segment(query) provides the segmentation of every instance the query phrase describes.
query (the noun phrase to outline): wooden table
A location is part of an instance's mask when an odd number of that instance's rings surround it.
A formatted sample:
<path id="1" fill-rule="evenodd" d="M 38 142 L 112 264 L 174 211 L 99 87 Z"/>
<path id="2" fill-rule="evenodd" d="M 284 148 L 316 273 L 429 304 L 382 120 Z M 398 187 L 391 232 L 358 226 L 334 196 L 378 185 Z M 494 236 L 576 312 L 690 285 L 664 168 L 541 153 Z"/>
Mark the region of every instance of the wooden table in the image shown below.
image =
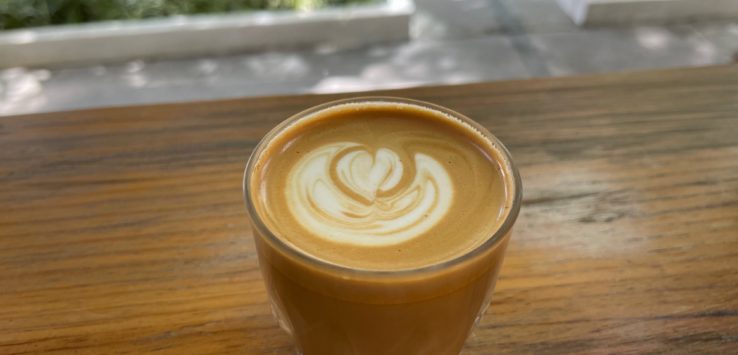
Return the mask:
<path id="1" fill-rule="evenodd" d="M 508 145 L 520 168 L 525 186 L 523 207 L 490 310 L 468 343 L 467 354 L 514 353 L 738 353 L 738 65 L 709 68 L 437 87 L 381 92 L 435 102 L 457 110 L 481 122 Z M 323 95 L 256 98 L 226 101 L 104 109 L 0 118 L 0 354 L 49 352 L 89 354 L 154 352 L 203 354 L 207 353 L 292 354 L 291 342 L 272 319 L 258 267 L 241 193 L 242 169 L 251 150 L 264 133 L 293 112 L 346 95 Z"/>

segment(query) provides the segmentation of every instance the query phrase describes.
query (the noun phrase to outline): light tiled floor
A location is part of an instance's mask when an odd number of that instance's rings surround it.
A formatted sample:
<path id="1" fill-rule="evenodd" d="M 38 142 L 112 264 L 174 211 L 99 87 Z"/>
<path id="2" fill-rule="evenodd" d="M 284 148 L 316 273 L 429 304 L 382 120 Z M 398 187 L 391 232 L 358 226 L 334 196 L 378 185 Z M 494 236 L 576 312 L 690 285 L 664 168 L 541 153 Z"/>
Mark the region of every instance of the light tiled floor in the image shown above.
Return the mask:
<path id="1" fill-rule="evenodd" d="M 695 26 L 696 33 L 710 43 L 714 44 L 717 52 L 718 61 L 725 62 L 732 60 L 738 61 L 738 22 L 725 22 L 721 23 L 706 24 L 699 26 Z"/>
<path id="2" fill-rule="evenodd" d="M 461 83 L 530 77 L 507 36 L 490 36 L 465 40 L 457 40 L 449 42 L 428 42 L 422 41 L 376 46 L 372 48 L 331 53 L 315 52 L 279 52 L 211 58 L 147 62 L 137 61 L 122 65 L 61 69 L 52 71 L 15 69 L 6 71 L 4 81 L 9 83 L 5 101 L 0 107 L 0 113 L 64 110 L 70 108 L 197 100 L 290 93 L 351 91 L 364 91 L 376 88 L 406 87 L 431 83 Z M 33 89 L 37 92 L 22 92 Z"/>
<path id="3" fill-rule="evenodd" d="M 416 40 L 442 40 L 463 39 L 487 35 L 503 31 L 504 25 L 496 10 L 498 0 L 416 0 L 416 13 L 411 24 L 411 36 Z"/>
<path id="4" fill-rule="evenodd" d="M 570 18 L 559 7 L 555 1 L 549 0 L 501 0 L 500 2 L 504 7 L 508 9 L 513 18 L 520 23 L 525 32 L 530 33 L 548 33 L 578 31 L 579 29 Z"/>
<path id="5" fill-rule="evenodd" d="M 679 67 L 708 65 L 725 60 L 719 54 L 718 44 L 697 36 L 680 36 L 673 30 L 661 27 L 639 27 L 634 29 L 581 31 L 566 33 L 534 34 L 528 35 L 538 55 L 542 58 L 551 74 L 556 75 L 568 75 L 584 73 L 597 73 L 670 67 Z"/>
<path id="6" fill-rule="evenodd" d="M 738 48 L 738 23 L 723 22 L 625 28 L 580 29 L 571 22 L 552 0 L 417 0 L 418 11 L 411 25 L 412 41 L 339 51 L 329 48 L 289 51 L 275 51 L 205 58 L 147 61 L 48 70 L 17 68 L 0 71 L 0 115 L 107 106 L 198 100 L 291 93 L 361 91 L 374 89 L 436 84 L 449 84 L 508 79 L 728 63 Z"/>

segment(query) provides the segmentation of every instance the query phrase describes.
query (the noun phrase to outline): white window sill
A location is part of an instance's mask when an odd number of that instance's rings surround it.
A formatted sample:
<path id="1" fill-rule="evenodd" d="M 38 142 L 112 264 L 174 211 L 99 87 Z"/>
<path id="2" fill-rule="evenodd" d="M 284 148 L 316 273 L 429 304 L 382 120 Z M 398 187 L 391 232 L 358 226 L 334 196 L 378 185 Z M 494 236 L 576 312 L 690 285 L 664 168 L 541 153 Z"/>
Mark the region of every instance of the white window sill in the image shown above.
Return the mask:
<path id="1" fill-rule="evenodd" d="M 381 4 L 325 9 L 312 12 L 266 11 L 236 14 L 185 16 L 146 20 L 103 22 L 80 25 L 58 26 L 0 32 L 0 67 L 33 66 L 44 66 L 75 63 L 94 63 L 125 60 L 135 58 L 171 57 L 226 53 L 239 51 L 314 45 L 321 44 L 339 47 L 354 46 L 407 39 L 410 15 L 414 12 L 413 0 L 388 0 Z"/>

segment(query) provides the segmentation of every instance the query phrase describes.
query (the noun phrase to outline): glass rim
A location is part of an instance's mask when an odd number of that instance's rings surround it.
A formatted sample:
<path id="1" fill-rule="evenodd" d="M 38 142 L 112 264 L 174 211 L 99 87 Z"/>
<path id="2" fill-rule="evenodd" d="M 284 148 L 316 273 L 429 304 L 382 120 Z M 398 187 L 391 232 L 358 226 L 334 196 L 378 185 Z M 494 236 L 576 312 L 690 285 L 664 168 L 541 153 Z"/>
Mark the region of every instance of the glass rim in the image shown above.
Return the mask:
<path id="1" fill-rule="evenodd" d="M 251 220 L 252 226 L 272 245 L 283 253 L 298 260 L 326 271 L 360 277 L 373 277 L 378 278 L 399 277 L 430 273 L 442 271 L 471 260 L 498 245 L 512 228 L 519 214 L 522 200 L 522 180 L 509 152 L 499 139 L 492 134 L 483 126 L 462 114 L 439 105 L 419 100 L 398 97 L 384 96 L 362 96 L 331 101 L 311 107 L 292 115 L 280 123 L 263 136 L 250 155 L 245 168 L 243 180 L 243 195 L 247 211 Z M 256 162 L 273 138 L 296 122 L 315 113 L 338 105 L 368 103 L 372 102 L 385 103 L 396 103 L 410 105 L 439 112 L 458 119 L 476 129 L 485 139 L 489 140 L 500 155 L 503 172 L 511 175 L 511 179 L 503 179 L 505 184 L 512 180 L 511 197 L 506 197 L 506 201 L 512 202 L 507 210 L 503 220 L 490 238 L 468 251 L 452 258 L 441 262 L 414 268 L 394 270 L 378 270 L 355 268 L 330 262 L 319 258 L 297 248 L 277 237 L 264 222 L 255 208 L 255 204 L 251 197 L 251 180 Z"/>

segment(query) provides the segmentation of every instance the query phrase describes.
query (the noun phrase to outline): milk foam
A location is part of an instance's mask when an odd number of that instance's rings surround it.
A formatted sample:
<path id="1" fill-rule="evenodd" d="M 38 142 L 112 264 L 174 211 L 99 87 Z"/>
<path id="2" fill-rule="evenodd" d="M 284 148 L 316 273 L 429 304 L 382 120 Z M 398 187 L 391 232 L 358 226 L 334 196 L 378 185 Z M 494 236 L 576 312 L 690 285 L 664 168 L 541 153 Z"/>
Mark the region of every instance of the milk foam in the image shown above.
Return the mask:
<path id="1" fill-rule="evenodd" d="M 323 238 L 334 242 L 364 246 L 385 246 L 402 243 L 422 235 L 444 218 L 450 209 L 454 198 L 454 187 L 449 173 L 444 166 L 431 156 L 420 153 L 407 153 L 412 159 L 403 161 L 398 153 L 386 147 L 373 148 L 352 142 L 337 142 L 324 145 L 304 154 L 288 173 L 285 193 L 291 213 L 306 229 Z"/>

